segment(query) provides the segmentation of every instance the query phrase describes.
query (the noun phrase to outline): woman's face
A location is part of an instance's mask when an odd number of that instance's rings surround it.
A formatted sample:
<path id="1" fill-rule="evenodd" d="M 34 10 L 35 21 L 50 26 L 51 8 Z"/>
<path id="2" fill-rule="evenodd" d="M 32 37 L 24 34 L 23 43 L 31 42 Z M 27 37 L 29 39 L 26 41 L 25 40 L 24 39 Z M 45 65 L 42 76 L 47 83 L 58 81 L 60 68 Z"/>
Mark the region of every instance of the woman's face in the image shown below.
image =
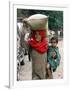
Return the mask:
<path id="1" fill-rule="evenodd" d="M 41 36 L 38 31 L 37 33 L 36 31 L 35 37 L 36 41 L 40 42 L 41 40 Z"/>

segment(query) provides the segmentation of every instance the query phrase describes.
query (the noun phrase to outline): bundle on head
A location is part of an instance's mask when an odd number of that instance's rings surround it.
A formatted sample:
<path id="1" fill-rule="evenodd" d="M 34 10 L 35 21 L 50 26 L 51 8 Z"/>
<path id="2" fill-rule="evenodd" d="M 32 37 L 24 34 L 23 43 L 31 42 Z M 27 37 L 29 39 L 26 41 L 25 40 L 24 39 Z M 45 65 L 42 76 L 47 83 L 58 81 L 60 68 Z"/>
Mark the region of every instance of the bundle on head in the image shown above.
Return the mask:
<path id="1" fill-rule="evenodd" d="M 46 30 L 46 26 L 48 23 L 48 16 L 41 14 L 37 14 L 30 16 L 27 20 L 28 24 L 30 25 L 32 30 Z"/>

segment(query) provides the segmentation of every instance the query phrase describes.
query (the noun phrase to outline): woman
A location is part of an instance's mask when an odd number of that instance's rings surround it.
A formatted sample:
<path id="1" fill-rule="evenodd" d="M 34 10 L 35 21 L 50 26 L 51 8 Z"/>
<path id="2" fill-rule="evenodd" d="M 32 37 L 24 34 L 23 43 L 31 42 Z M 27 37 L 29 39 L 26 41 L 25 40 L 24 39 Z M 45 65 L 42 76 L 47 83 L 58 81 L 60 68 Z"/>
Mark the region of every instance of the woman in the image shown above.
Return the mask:
<path id="1" fill-rule="evenodd" d="M 30 49 L 31 52 L 30 51 L 32 61 L 32 79 L 36 79 L 34 80 L 39 79 L 46 79 L 46 71 L 47 57 L 47 53 L 48 43 L 46 39 L 46 33 L 47 27 L 46 29 L 47 22 L 47 18 L 49 18 L 45 15 L 40 14 L 36 14 L 31 16 L 27 19 L 27 22 L 29 25 L 31 29 L 31 36 L 29 40 L 28 41 L 29 44 L 31 48 L 31 51 Z"/>
<path id="2" fill-rule="evenodd" d="M 45 34 L 47 33 L 43 30 L 40 31 L 34 31 L 32 32 L 32 36 L 28 42 L 29 42 L 29 46 L 30 45 L 32 50 L 31 51 L 32 65 L 32 79 L 36 79 L 34 80 L 39 79 L 46 79 L 46 71 L 47 57 L 47 52 L 46 54 L 47 48 L 47 44 L 48 44 L 45 36 L 47 36 Z"/>

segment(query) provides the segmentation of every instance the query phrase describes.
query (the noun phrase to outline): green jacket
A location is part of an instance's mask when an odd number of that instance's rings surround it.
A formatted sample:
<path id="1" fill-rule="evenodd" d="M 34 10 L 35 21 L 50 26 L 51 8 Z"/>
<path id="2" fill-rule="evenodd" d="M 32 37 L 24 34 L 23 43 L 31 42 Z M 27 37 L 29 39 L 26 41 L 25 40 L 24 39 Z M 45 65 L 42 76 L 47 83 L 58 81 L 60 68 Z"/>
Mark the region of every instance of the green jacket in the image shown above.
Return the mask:
<path id="1" fill-rule="evenodd" d="M 60 63 L 61 56 L 60 58 L 60 56 L 58 47 L 54 47 L 50 46 L 49 45 L 47 55 L 47 59 L 52 69 L 56 69 L 57 67 Z M 52 52 L 55 52 L 56 54 L 56 58 L 54 60 L 52 57 Z"/>

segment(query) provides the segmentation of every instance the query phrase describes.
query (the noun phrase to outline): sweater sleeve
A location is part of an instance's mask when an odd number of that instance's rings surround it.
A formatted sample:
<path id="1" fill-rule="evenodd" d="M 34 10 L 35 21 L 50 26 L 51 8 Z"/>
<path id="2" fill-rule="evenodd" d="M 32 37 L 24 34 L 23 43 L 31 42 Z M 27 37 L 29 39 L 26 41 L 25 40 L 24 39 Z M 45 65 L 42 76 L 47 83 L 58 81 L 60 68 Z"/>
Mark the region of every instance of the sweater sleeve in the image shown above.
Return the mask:
<path id="1" fill-rule="evenodd" d="M 56 69 L 57 67 L 55 60 L 51 57 L 51 53 L 48 53 L 47 58 L 50 65 L 53 69 Z"/>
<path id="2" fill-rule="evenodd" d="M 56 60 L 56 65 L 58 66 L 60 63 L 61 56 L 60 55 L 58 47 L 56 50 L 57 57 Z"/>

